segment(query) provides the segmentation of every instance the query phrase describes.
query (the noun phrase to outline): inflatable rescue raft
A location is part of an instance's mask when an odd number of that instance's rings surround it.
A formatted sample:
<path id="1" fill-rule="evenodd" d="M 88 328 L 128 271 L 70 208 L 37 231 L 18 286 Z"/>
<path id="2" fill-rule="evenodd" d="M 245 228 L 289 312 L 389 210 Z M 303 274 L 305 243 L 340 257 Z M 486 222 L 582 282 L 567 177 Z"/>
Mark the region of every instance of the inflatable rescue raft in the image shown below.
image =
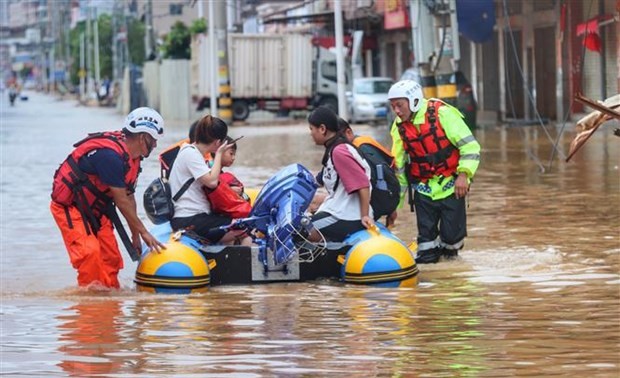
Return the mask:
<path id="1" fill-rule="evenodd" d="M 206 245 L 186 232 L 173 232 L 168 222 L 151 228 L 151 233 L 168 247 L 161 252 L 143 252 L 135 276 L 135 282 L 139 290 L 163 293 L 187 293 L 206 290 L 210 286 L 218 285 L 308 281 L 324 278 L 334 279 L 349 283 L 392 287 L 413 286 L 417 284 L 418 269 L 411 250 L 386 228 L 379 224 L 373 229 L 359 231 L 351 235 L 341 243 L 311 242 L 306 239 L 312 225 L 306 211 L 317 189 L 317 185 L 312 174 L 300 164 L 293 164 L 284 168 L 267 181 L 255 200 L 249 217 L 238 220 L 228 227 L 244 228 L 253 236 L 254 247 L 238 246 Z"/>

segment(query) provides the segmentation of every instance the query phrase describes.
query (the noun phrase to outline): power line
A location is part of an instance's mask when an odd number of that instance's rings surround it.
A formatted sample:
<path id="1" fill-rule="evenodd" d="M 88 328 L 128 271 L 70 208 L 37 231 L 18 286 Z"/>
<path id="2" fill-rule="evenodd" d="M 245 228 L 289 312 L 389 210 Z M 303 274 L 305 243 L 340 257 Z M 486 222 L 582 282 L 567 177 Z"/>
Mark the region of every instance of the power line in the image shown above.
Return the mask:
<path id="1" fill-rule="evenodd" d="M 513 32 L 509 20 L 507 0 L 503 0 L 503 8 L 504 18 L 507 22 L 505 23 L 509 31 L 510 39 L 516 66 L 522 79 L 525 83 L 525 76 L 522 69 L 521 65 L 519 62 L 518 55 L 516 49 L 516 43 L 514 39 Z M 555 145 L 553 139 L 545 126 L 539 113 L 530 90 L 526 84 L 525 87 L 525 91 L 536 114 L 536 116 L 540 126 L 542 127 L 553 148 L 553 149 L 557 150 Z M 539 165 L 544 172 L 544 167 L 540 162 L 539 158 L 536 158 Z M 563 153 L 559 149 L 558 152 L 565 157 Z"/>

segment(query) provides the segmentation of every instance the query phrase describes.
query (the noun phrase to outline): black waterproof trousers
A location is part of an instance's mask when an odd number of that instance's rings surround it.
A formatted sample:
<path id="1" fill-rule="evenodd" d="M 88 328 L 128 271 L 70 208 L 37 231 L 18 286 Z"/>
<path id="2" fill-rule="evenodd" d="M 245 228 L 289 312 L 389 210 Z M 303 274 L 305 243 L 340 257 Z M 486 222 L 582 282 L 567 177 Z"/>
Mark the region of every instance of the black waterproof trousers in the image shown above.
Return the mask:
<path id="1" fill-rule="evenodd" d="M 420 263 L 431 262 L 436 262 L 444 252 L 448 256 L 455 256 L 457 251 L 463 247 L 464 239 L 467 235 L 466 226 L 466 205 L 465 198 L 461 198 L 457 199 L 454 194 L 444 199 L 434 201 L 429 197 L 420 193 L 416 193 L 414 200 L 415 209 L 418 231 L 417 244 L 418 242 L 418 252 L 416 260 Z"/>

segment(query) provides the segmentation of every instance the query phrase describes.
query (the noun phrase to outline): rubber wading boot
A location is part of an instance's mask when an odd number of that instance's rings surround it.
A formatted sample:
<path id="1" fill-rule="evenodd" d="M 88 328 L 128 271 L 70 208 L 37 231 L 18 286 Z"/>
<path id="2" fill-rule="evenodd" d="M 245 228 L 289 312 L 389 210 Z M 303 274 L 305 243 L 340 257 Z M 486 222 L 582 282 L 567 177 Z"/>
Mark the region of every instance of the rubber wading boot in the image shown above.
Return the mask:
<path id="1" fill-rule="evenodd" d="M 414 261 L 418 264 L 425 264 L 436 263 L 438 262 L 440 257 L 441 257 L 441 253 L 440 249 L 436 248 L 432 248 L 434 249 L 426 250 L 422 251 L 418 253 Z"/>

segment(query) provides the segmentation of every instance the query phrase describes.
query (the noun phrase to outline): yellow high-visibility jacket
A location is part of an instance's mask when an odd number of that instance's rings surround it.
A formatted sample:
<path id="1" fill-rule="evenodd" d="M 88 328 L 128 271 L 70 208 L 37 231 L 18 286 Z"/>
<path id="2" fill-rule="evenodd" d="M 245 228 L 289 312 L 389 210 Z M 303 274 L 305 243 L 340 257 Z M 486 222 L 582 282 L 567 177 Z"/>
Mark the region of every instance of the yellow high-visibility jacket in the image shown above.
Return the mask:
<path id="1" fill-rule="evenodd" d="M 464 121 L 462 113 L 451 105 L 445 104 L 438 109 L 438 118 L 449 141 L 458 149 L 460 157 L 456 171 L 466 173 L 469 183 L 474 176 L 480 163 L 480 146 Z M 397 116 L 390 128 L 390 132 L 392 139 L 392 153 L 395 158 L 395 166 L 398 178 L 401 185 L 401 200 L 398 208 L 403 206 L 405 194 L 409 185 L 406 172 L 409 156 L 405 150 L 397 125 L 403 121 Z M 424 183 L 411 183 L 417 192 L 430 197 L 434 200 L 439 200 L 450 196 L 454 191 L 453 177 L 447 178 L 440 176 L 435 176 Z M 412 117 L 412 124 L 419 129 L 419 125 L 425 123 L 428 99 L 423 99 L 421 107 Z M 432 99 L 436 101 L 442 100 Z"/>

